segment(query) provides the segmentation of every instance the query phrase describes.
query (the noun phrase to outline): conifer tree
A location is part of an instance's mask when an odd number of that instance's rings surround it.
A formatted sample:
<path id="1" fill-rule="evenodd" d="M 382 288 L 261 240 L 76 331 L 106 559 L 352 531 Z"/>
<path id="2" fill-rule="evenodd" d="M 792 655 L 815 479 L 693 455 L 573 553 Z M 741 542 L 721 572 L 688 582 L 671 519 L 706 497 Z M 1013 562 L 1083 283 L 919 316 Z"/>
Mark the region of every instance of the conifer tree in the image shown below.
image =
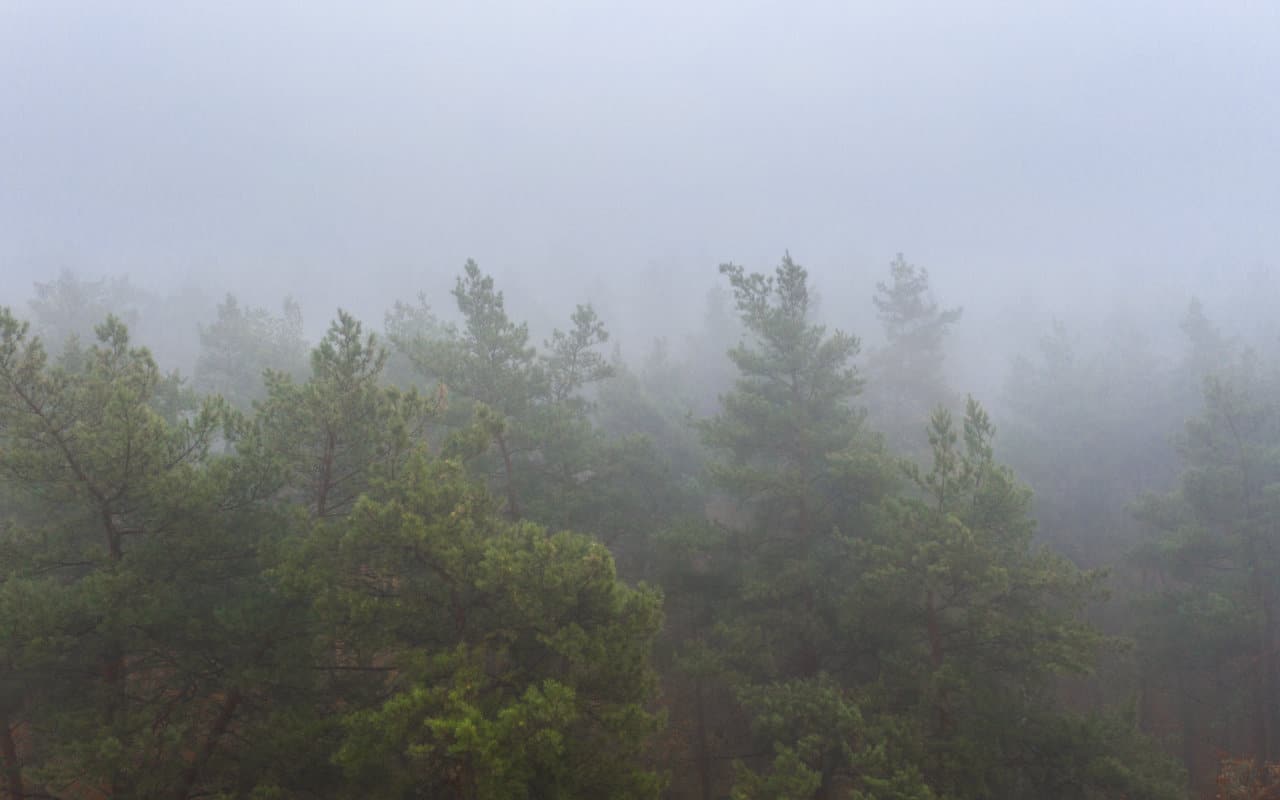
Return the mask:
<path id="1" fill-rule="evenodd" d="M 58 353 L 72 337 L 85 344 L 96 341 L 96 326 L 109 316 L 114 316 L 127 326 L 135 326 L 139 320 L 144 297 L 142 292 L 126 278 L 110 277 L 93 280 L 85 279 L 68 270 L 62 270 L 54 280 L 34 283 L 34 294 L 29 304 L 33 330 L 46 344 L 46 348 Z"/>
<path id="2" fill-rule="evenodd" d="M 646 753 L 659 720 L 648 711 L 654 686 L 647 653 L 661 620 L 659 594 L 618 584 L 609 552 L 585 536 L 503 521 L 483 488 L 470 483 L 459 463 L 431 458 L 414 429 L 434 411 L 431 404 L 376 382 L 386 353 L 342 312 L 313 354 L 313 376 L 303 385 L 275 375 L 255 420 L 242 420 L 215 396 L 194 405 L 194 396 L 175 389 L 114 318 L 100 328 L 100 343 L 50 366 L 38 341 L 7 310 L 0 314 L 0 475 L 13 517 L 0 533 L 0 776 L 12 796 L 73 797 L 404 797 L 406 792 L 441 797 L 599 796 L 654 799 L 662 784 Z M 238 449 L 227 454 L 211 446 L 228 426 Z"/>
<path id="3" fill-rule="evenodd" d="M 740 374 L 732 391 L 722 397 L 721 412 L 701 426 L 705 444 L 724 455 L 710 466 L 711 478 L 718 487 L 749 505 L 755 519 L 754 526 L 768 531 L 775 546 L 786 550 L 827 533 L 850 498 L 832 459 L 858 445 L 863 436 L 861 415 L 851 405 L 862 385 L 851 363 L 859 348 L 858 339 L 837 330 L 830 334 L 813 320 L 806 270 L 786 255 L 773 275 L 746 272 L 741 266 L 726 264 L 720 269 L 729 279 L 742 323 L 749 337 L 729 352 Z"/>
<path id="4" fill-rule="evenodd" d="M 294 494 L 311 513 L 321 518 L 345 514 L 373 481 L 396 474 L 416 448 L 424 443 L 426 427 L 436 414 L 439 400 L 424 397 L 414 389 L 404 391 L 380 384 L 388 353 L 374 334 L 364 334 L 362 324 L 341 310 L 324 338 L 311 353 L 311 376 L 301 384 L 285 373 L 269 371 L 266 376 L 266 397 L 240 444 L 241 453 L 260 461 L 262 474 L 275 474 L 283 488 Z"/>
<path id="5" fill-rule="evenodd" d="M 845 657 L 837 602 L 847 565 L 848 537 L 864 533 L 869 511 L 888 485 L 875 440 L 863 430 L 861 414 L 851 406 L 861 384 L 850 362 L 858 349 L 857 339 L 840 331 L 831 333 L 813 320 L 807 271 L 787 255 L 772 275 L 749 273 L 732 263 L 721 267 L 731 286 L 747 338 L 729 353 L 740 374 L 733 391 L 723 396 L 721 413 L 701 425 L 704 441 L 714 454 L 709 470 L 711 482 L 735 502 L 741 513 L 730 520 L 710 559 L 727 595 L 714 599 L 715 623 L 689 643 L 691 656 L 709 644 L 714 671 L 703 657 L 693 677 L 700 686 L 713 676 L 733 688 L 748 719 L 768 708 L 770 715 L 805 713 L 787 698 L 807 697 L 824 674 L 841 668 Z M 753 729 L 779 749 L 771 779 L 757 785 L 751 769 L 740 773 L 740 790 L 750 796 L 783 796 L 814 779 L 818 791 L 829 791 L 836 764 L 825 745 L 832 731 L 812 731 L 819 739 L 806 739 L 805 752 L 822 762 L 811 775 L 784 739 L 796 726 L 756 719 Z M 784 778 L 778 770 L 803 767 L 803 773 Z M 685 537 L 675 543 L 701 548 Z"/>
<path id="6" fill-rule="evenodd" d="M 412 304 L 397 300 L 384 316 L 384 333 L 390 347 L 390 354 L 387 367 L 387 376 L 390 381 L 405 388 L 414 385 L 418 377 L 412 357 L 414 352 L 419 348 L 439 341 L 444 334 L 444 329 L 431 307 L 424 292 L 420 292 Z"/>
<path id="7" fill-rule="evenodd" d="M 5 554 L 0 574 L 0 667 L 6 671 L 0 707 L 9 793 L 15 796 L 55 796 L 90 790 L 117 797 L 179 797 L 228 787 L 238 743 L 229 736 L 230 726 L 247 727 L 257 705 L 272 693 L 250 676 L 277 658 L 273 627 L 280 620 L 260 579 L 259 549 L 272 527 L 258 517 L 253 493 L 231 465 L 210 452 L 226 418 L 226 406 L 216 398 L 174 409 L 174 380 L 161 375 L 146 349 L 133 347 L 123 324 L 113 317 L 97 328 L 98 343 L 51 366 L 40 343 L 7 309 L 0 312 L 0 478 L 25 501 L 4 538 Z M 15 747 L 11 732 L 20 723 L 24 739 Z M 16 768 L 12 752 L 21 752 L 21 770 Z"/>
<path id="8" fill-rule="evenodd" d="M 1100 575 L 1080 572 L 1068 561 L 1032 544 L 1031 495 L 992 455 L 993 429 L 984 410 L 969 398 L 961 436 L 946 409 L 935 411 L 927 436 L 934 456 L 927 474 L 911 464 L 907 472 L 916 491 L 887 501 L 878 535 L 858 544 L 862 575 L 849 596 L 851 612 L 862 617 L 857 626 L 876 647 L 881 668 L 875 677 L 882 694 L 880 711 L 901 718 L 918 737 L 918 765 L 934 792 L 947 797 L 1038 796 L 1032 772 L 1013 765 L 1043 760 L 1046 770 L 1060 754 L 1037 751 L 1034 720 L 1053 716 L 1052 677 L 1060 672 L 1088 672 L 1099 653 L 1104 639 L 1081 616 L 1085 604 L 1098 594 Z"/>
<path id="9" fill-rule="evenodd" d="M 877 282 L 874 301 L 886 334 L 886 344 L 873 354 L 869 366 L 869 386 L 867 397 L 873 423 L 886 434 L 891 444 L 908 453 L 927 452 L 917 440 L 933 409 L 939 405 L 951 406 L 954 402 L 944 371 L 946 335 L 962 316 L 961 308 L 942 309 L 932 295 L 928 270 L 908 263 L 900 253 L 890 265 L 888 282 Z"/>
<path id="10" fill-rule="evenodd" d="M 300 550 L 294 588 L 300 601 L 310 602 L 341 657 L 341 668 L 382 688 L 382 699 L 344 713 L 337 762 L 344 770 L 348 790 L 363 797 L 522 798 L 537 796 L 654 798 L 662 784 L 641 758 L 657 722 L 646 710 L 653 686 L 647 651 L 660 623 L 660 599 L 652 589 L 627 590 L 616 581 L 608 551 L 586 537 L 503 520 L 483 488 L 471 484 L 457 462 L 416 459 L 398 478 L 380 483 L 341 523 L 317 529 Z"/>
<path id="11" fill-rule="evenodd" d="M 1136 564 L 1162 578 L 1159 585 L 1139 607 L 1144 611 L 1140 628 L 1145 681 L 1152 700 L 1170 695 L 1179 711 L 1185 747 L 1184 756 L 1197 782 L 1207 784 L 1212 776 L 1195 744 L 1211 733 L 1231 751 L 1263 763 L 1280 760 L 1280 578 L 1280 409 L 1276 399 L 1280 380 L 1276 369 L 1247 352 L 1205 381 L 1203 413 L 1188 422 L 1178 444 L 1184 467 L 1177 489 L 1169 495 L 1148 495 L 1138 507 L 1139 515 L 1155 536 L 1135 554 Z"/>
<path id="12" fill-rule="evenodd" d="M 267 309 L 242 306 L 234 295 L 228 295 L 218 307 L 216 320 L 208 326 L 199 326 L 201 349 L 195 364 L 193 386 L 198 390 L 220 394 L 240 410 L 247 410 L 252 402 L 265 398 L 263 374 L 269 370 L 291 375 L 302 373 L 306 363 L 301 310 L 296 302 L 286 298 L 280 316 L 273 316 Z"/>
<path id="13" fill-rule="evenodd" d="M 448 327 L 441 339 L 418 338 L 409 351 L 421 374 L 437 381 L 450 395 L 463 401 L 453 404 L 472 414 L 470 429 L 455 441 L 460 453 L 470 452 L 477 467 L 495 484 L 511 519 L 530 518 L 562 526 L 573 521 L 551 514 L 564 506 L 564 495 L 578 493 L 579 478 L 590 473 L 595 451 L 584 390 L 612 375 L 612 367 L 597 350 L 608 340 L 608 333 L 590 306 L 579 306 L 572 316 L 569 331 L 554 330 L 541 355 L 531 341 L 527 323 L 515 323 L 507 313 L 503 294 L 474 261 L 468 261 L 452 292 L 464 321 L 461 327 Z M 491 448 L 495 459 L 487 458 Z"/>

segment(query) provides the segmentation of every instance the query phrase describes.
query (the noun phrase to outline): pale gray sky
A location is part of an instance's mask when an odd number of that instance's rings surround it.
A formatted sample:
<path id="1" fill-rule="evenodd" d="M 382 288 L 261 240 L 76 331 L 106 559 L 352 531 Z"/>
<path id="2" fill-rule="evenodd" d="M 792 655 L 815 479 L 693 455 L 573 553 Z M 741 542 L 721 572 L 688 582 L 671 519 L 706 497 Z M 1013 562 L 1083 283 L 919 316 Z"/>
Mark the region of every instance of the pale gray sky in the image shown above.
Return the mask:
<path id="1" fill-rule="evenodd" d="M 1280 245 L 1280 10 L 1276 3 L 956 2 L 750 2 L 739 0 L 616 2 L 36 2 L 4 0 L 0 4 L 0 268 L 6 296 L 64 265 L 86 274 L 127 271 L 140 281 L 200 284 L 370 311 L 426 287 L 439 305 L 463 260 L 472 255 L 522 297 L 576 294 L 575 275 L 616 304 L 681 288 L 676 272 L 694 271 L 695 306 L 724 259 L 767 268 L 789 247 L 831 290 L 864 294 L 897 250 L 930 267 L 940 292 L 972 309 L 986 295 L 1048 305 L 1088 281 L 1078 298 L 1095 303 L 1132 290 L 1178 295 L 1214 270 L 1270 269 Z"/>

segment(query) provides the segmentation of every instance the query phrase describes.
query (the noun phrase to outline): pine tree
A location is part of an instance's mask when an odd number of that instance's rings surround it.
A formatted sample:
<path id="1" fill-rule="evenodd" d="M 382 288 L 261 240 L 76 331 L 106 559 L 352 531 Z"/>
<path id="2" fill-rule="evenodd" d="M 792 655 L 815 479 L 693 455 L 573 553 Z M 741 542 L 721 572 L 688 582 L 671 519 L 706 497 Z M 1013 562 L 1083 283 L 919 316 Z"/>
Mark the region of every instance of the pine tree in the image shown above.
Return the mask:
<path id="1" fill-rule="evenodd" d="M 1221 742 L 1263 764 L 1280 758 L 1280 597 L 1280 540 L 1276 534 L 1280 510 L 1280 407 L 1276 400 L 1280 379 L 1276 370 L 1247 353 L 1205 381 L 1203 414 L 1189 422 L 1178 446 L 1185 466 L 1177 490 L 1168 496 L 1149 495 L 1139 507 L 1139 515 L 1156 536 L 1136 555 L 1139 565 L 1160 575 L 1162 586 L 1141 605 L 1145 610 L 1142 641 L 1147 680 L 1152 693 L 1172 692 L 1180 710 L 1187 746 L 1184 756 L 1205 783 L 1212 775 L 1199 767 L 1202 757 L 1191 744 L 1209 730 L 1222 729 Z"/>
<path id="2" fill-rule="evenodd" d="M 417 396 L 377 384 L 386 353 L 345 313 L 313 353 L 311 378 L 303 385 L 276 374 L 254 420 L 243 420 L 215 396 L 200 401 L 172 386 L 114 318 L 99 329 L 100 343 L 49 366 L 40 343 L 6 310 L 0 314 L 0 474 L 14 520 L 0 531 L 0 773 L 13 796 L 80 797 L 86 792 L 142 798 L 220 796 L 289 797 L 496 797 L 561 796 L 655 798 L 662 784 L 646 753 L 659 719 L 649 712 L 653 687 L 648 648 L 662 621 L 658 592 L 621 586 L 607 550 L 586 537 L 503 520 L 484 489 L 470 482 L 458 462 L 430 458 L 416 429 L 435 409 Z M 212 446 L 229 426 L 237 450 L 227 453 Z"/>
<path id="3" fill-rule="evenodd" d="M 416 459 L 398 478 L 380 483 L 340 524 L 315 530 L 300 552 L 294 588 L 300 601 L 309 601 L 342 657 L 341 668 L 372 680 L 386 698 L 342 715 L 343 737 L 336 758 L 346 774 L 346 790 L 361 797 L 522 798 L 533 796 L 653 798 L 662 784 L 641 758 L 658 721 L 645 711 L 653 686 L 647 652 L 660 623 L 660 598 L 653 590 L 624 588 L 616 580 L 608 551 L 586 537 L 503 520 L 482 487 L 472 485 L 457 462 Z"/>
<path id="4" fill-rule="evenodd" d="M 472 415 L 470 428 L 455 441 L 456 453 L 472 455 L 472 462 L 494 485 L 506 502 L 505 512 L 513 519 L 529 518 L 562 527 L 574 520 L 555 515 L 568 494 L 580 494 L 580 478 L 591 473 L 596 444 L 588 416 L 590 406 L 582 391 L 613 375 L 611 366 L 597 350 L 609 339 L 606 329 L 589 305 L 577 307 L 569 331 L 554 330 L 541 355 L 531 342 L 527 323 L 515 323 L 507 313 L 503 294 L 474 261 L 468 261 L 453 291 L 464 325 L 447 328 L 440 339 L 419 338 L 407 349 L 422 375 L 439 383 L 451 396 L 466 401 L 453 404 Z M 453 420 L 462 428 L 464 419 Z"/>
<path id="5" fill-rule="evenodd" d="M 831 743 L 837 732 L 810 728 L 801 754 L 786 737 L 804 723 L 805 705 L 795 706 L 792 699 L 808 696 L 824 674 L 844 669 L 847 655 L 837 604 L 850 565 L 844 560 L 850 537 L 864 533 L 871 509 L 890 482 L 883 469 L 877 442 L 863 430 L 861 414 L 851 406 L 861 384 L 850 362 L 858 350 L 857 340 L 841 331 L 830 333 L 814 321 L 806 271 L 787 255 L 772 275 L 749 273 L 737 265 L 724 265 L 748 339 L 729 352 L 740 373 L 733 391 L 722 397 L 722 412 L 700 425 L 705 442 L 715 455 L 709 470 L 711 480 L 739 509 L 709 553 L 690 537 L 714 542 L 695 528 L 671 542 L 678 547 L 689 545 L 716 579 L 699 590 L 723 593 L 691 605 L 716 608 L 712 624 L 695 622 L 687 648 L 699 697 L 709 681 L 728 685 L 768 751 L 780 746 L 770 778 L 752 778 L 758 774 L 744 765 L 739 776 L 739 791 L 747 796 L 784 796 L 816 778 L 817 791 L 830 791 L 840 749 Z M 800 758 L 816 758 L 817 762 L 784 779 L 779 769 L 801 769 Z M 697 710 L 725 718 L 724 709 Z M 708 659 L 693 656 L 709 646 Z"/>
<path id="6" fill-rule="evenodd" d="M 274 605 L 262 580 L 260 553 L 274 527 L 260 516 L 252 489 L 232 463 L 211 453 L 228 413 L 217 398 L 175 406 L 175 399 L 191 399 L 160 373 L 147 350 L 131 346 L 125 326 L 113 317 L 98 328 L 98 343 L 51 366 L 39 341 L 5 308 L 0 313 L 0 474 L 10 490 L 23 499 L 18 516 L 4 536 L 5 558 L 0 569 L 0 651 L 3 752 L 21 751 L 22 770 L 6 755 L 10 795 L 58 796 L 74 787 L 111 796 L 178 797 L 225 788 L 236 767 L 229 727 L 248 728 L 256 706 L 274 692 L 254 675 L 278 660 L 275 627 L 288 612 Z M 11 732 L 20 723 L 24 740 L 16 747 Z"/>
<path id="7" fill-rule="evenodd" d="M 946 336 L 962 315 L 961 308 L 942 309 L 933 297 L 927 270 L 908 263 L 900 253 L 891 264 L 889 282 L 877 282 L 874 302 L 887 335 L 884 347 L 872 355 L 869 370 L 868 402 L 874 424 L 886 433 L 891 444 L 911 454 L 921 450 L 916 441 L 932 410 L 939 405 L 950 407 L 955 403 L 944 372 Z"/>
<path id="8" fill-rule="evenodd" d="M 143 293 L 126 278 L 105 278 L 90 280 L 79 277 L 69 270 L 62 270 L 56 279 L 34 284 L 34 295 L 29 304 L 34 332 L 55 352 L 59 351 L 72 339 L 90 343 L 96 340 L 95 327 L 109 316 L 114 316 L 129 328 L 137 325 L 145 297 Z"/>
<path id="9" fill-rule="evenodd" d="M 406 391 L 380 385 L 388 354 L 374 334 L 364 334 L 362 325 L 348 313 L 340 311 L 325 337 L 311 353 L 311 376 L 301 384 L 285 373 L 269 371 L 266 376 L 266 397 L 239 445 L 240 452 L 260 463 L 260 474 L 273 476 L 315 516 L 323 518 L 347 514 L 359 496 L 377 479 L 395 475 L 415 449 L 424 444 L 427 425 L 437 416 L 440 398 L 426 398 L 413 389 Z"/>
<path id="10" fill-rule="evenodd" d="M 1018 356 L 1011 367 L 1004 393 L 1009 416 L 999 445 L 1002 456 L 1033 489 L 1040 537 L 1081 566 L 1090 567 L 1117 563 L 1139 540 L 1141 533 L 1128 508 L 1133 496 L 1170 483 L 1176 475 L 1175 454 L 1169 440 L 1169 430 L 1192 408 L 1182 405 L 1172 375 L 1139 340 L 1131 336 L 1109 336 L 1104 347 L 1091 351 L 1083 346 L 1080 334 L 1057 321 L 1041 340 L 1034 356 Z"/>
<path id="11" fill-rule="evenodd" d="M 1032 796 L 1033 779 L 1011 764 L 1054 756 L 1036 752 L 1029 720 L 1053 713 L 1052 677 L 1059 672 L 1088 672 L 1104 640 L 1081 616 L 1085 604 L 1098 595 L 1100 575 L 1080 572 L 1066 560 L 1032 544 L 1031 494 L 993 457 L 993 429 L 984 410 L 969 398 L 961 437 L 946 409 L 934 412 L 928 436 L 934 458 L 927 474 L 913 465 L 907 471 L 916 492 L 887 500 L 879 535 L 859 543 L 857 553 L 864 572 L 848 598 L 862 631 L 876 646 L 883 713 L 905 718 L 920 738 L 921 768 L 934 792 L 947 797 Z"/>
<path id="12" fill-rule="evenodd" d="M 438 342 L 444 334 L 443 326 L 435 315 L 424 292 L 420 292 L 413 304 L 397 300 L 384 316 L 384 327 L 385 337 L 391 347 L 387 368 L 387 378 L 397 385 L 406 388 L 415 384 L 418 377 L 412 356 L 417 349 Z"/>
<path id="13" fill-rule="evenodd" d="M 303 340 L 301 308 L 289 298 L 284 302 L 281 316 L 273 316 L 267 309 L 243 306 L 230 293 L 217 308 L 217 319 L 209 325 L 199 327 L 201 349 L 195 364 L 193 386 L 199 390 L 222 395 L 238 409 L 247 410 L 252 402 L 265 398 L 263 375 L 268 369 L 284 374 L 297 375 L 305 371 L 305 345 Z"/>
<path id="14" fill-rule="evenodd" d="M 757 527 L 768 531 L 774 547 L 787 550 L 822 536 L 840 516 L 849 496 L 832 460 L 860 444 L 863 433 L 861 416 L 851 405 L 862 384 L 850 362 L 858 351 L 858 339 L 839 331 L 830 334 L 813 320 L 806 270 L 786 255 L 773 276 L 747 272 L 732 263 L 721 267 L 731 284 L 742 323 L 750 337 L 729 352 L 740 374 L 733 391 L 721 397 L 722 411 L 701 426 L 705 445 L 725 455 L 710 466 L 714 484 L 749 506 Z"/>

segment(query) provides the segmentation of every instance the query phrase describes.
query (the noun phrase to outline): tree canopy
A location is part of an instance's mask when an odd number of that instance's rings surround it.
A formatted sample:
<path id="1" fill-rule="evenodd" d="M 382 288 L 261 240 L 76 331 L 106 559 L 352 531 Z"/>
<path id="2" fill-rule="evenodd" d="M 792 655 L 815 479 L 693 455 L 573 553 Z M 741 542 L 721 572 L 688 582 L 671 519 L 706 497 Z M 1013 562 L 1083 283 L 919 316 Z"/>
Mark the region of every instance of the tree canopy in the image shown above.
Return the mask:
<path id="1" fill-rule="evenodd" d="M 698 341 L 658 338 L 642 362 L 628 361 L 593 306 L 583 302 L 541 337 L 511 313 L 494 278 L 468 260 L 453 286 L 454 318 L 437 318 L 425 293 L 386 314 L 382 336 L 342 309 L 306 357 L 300 307 L 287 301 L 278 315 L 227 296 L 200 334 L 193 382 L 162 369 L 119 317 L 106 312 L 91 341 L 65 334 L 62 306 L 102 310 L 108 285 L 51 284 L 35 307 L 58 352 L 8 308 L 0 311 L 0 778 L 7 798 L 510 798 L 864 799 L 1185 798 L 1187 779 L 1170 750 L 1203 782 L 1204 756 L 1191 737 L 1218 733 L 1237 755 L 1222 774 L 1246 787 L 1277 757 L 1275 575 L 1275 369 L 1235 350 L 1195 306 L 1187 315 L 1187 363 L 1160 374 L 1178 388 L 1228 354 L 1235 360 L 1204 383 L 1204 406 L 1179 443 L 1186 471 L 1173 493 L 1146 495 L 1135 518 L 1149 536 L 1117 569 L 1159 578 L 1122 597 L 1138 634 L 1129 639 L 1093 624 L 1110 579 L 1055 552 L 1091 483 L 1064 481 L 1039 504 L 1003 454 L 1037 480 L 1062 476 L 1045 451 L 1076 468 L 1107 461 L 1112 433 L 1065 397 L 1108 382 L 1108 364 L 1077 359 L 1064 330 L 1046 338 L 1039 359 L 1020 361 L 1009 389 L 1014 435 L 999 451 L 993 414 L 972 398 L 962 403 L 945 380 L 946 334 L 961 316 L 932 299 L 928 273 L 898 257 L 873 297 L 888 341 L 862 364 L 859 337 L 823 323 L 808 270 L 787 255 L 768 273 L 725 264 Z M 1184 741 L 1156 741 L 1153 710 L 1180 712 Z M 1089 703 L 1077 695 L 1119 664 L 1125 676 Z M 1105 534 L 1119 509 L 1088 518 Z M 1128 484 L 1104 496 L 1118 508 Z"/>

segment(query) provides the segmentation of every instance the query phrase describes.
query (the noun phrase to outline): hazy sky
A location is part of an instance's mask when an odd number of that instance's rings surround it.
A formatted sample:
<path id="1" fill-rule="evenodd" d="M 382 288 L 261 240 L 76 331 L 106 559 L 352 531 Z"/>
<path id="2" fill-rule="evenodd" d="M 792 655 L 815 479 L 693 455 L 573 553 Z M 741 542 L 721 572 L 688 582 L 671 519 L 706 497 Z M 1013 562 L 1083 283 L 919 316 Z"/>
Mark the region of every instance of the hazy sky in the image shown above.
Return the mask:
<path id="1" fill-rule="evenodd" d="M 1280 241 L 1280 3 L 905 3 L 696 1 L 323 3 L 39 2 L 0 0 L 0 269 L 6 295 L 59 267 L 229 288 L 372 309 L 424 286 L 442 298 L 464 258 L 474 256 L 520 296 L 551 274 L 561 290 L 582 274 L 587 288 L 623 304 L 634 289 L 675 291 L 678 270 L 694 270 L 699 297 L 724 259 L 767 268 L 788 248 L 834 288 L 870 293 L 866 281 L 900 251 L 932 269 L 939 290 L 970 307 L 994 286 L 1006 297 L 1045 296 L 1089 278 L 1091 303 L 1134 284 L 1174 294 L 1212 270 L 1270 269 Z"/>

